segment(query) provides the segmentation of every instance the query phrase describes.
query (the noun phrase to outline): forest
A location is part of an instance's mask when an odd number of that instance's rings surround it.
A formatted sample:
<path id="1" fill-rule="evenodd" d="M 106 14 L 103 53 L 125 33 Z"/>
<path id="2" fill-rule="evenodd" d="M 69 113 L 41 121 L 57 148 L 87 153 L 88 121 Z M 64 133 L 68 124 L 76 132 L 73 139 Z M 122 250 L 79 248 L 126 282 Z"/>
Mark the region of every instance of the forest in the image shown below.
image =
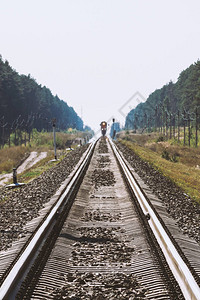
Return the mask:
<path id="1" fill-rule="evenodd" d="M 184 133 L 187 126 L 187 128 L 189 133 L 188 142 L 190 141 L 190 134 L 192 134 L 192 129 L 195 128 L 196 136 L 199 129 L 200 98 L 200 97 L 200 60 L 191 65 L 185 70 L 181 72 L 176 83 L 170 82 L 161 88 L 154 91 L 144 103 L 140 103 L 136 108 L 131 110 L 127 116 L 125 125 L 126 129 L 132 129 L 135 131 L 139 129 L 143 131 L 154 131 L 158 130 L 165 134 L 168 134 L 172 136 L 176 128 L 180 129 L 181 125 L 184 129 Z M 197 143 L 197 136 L 196 138 L 196 145 Z"/>
<path id="2" fill-rule="evenodd" d="M 52 120 L 56 121 L 56 126 L 57 130 L 65 130 L 68 128 L 73 128 L 79 130 L 83 130 L 83 122 L 72 107 L 68 106 L 67 103 L 62 100 L 57 96 L 52 95 L 50 89 L 37 83 L 36 80 L 29 75 L 19 75 L 9 64 L 7 60 L 4 61 L 0 55 L 0 144 L 2 145 L 11 133 L 17 130 L 25 131 L 30 133 L 34 127 L 39 131 L 45 130 L 48 131 L 52 126 Z"/>

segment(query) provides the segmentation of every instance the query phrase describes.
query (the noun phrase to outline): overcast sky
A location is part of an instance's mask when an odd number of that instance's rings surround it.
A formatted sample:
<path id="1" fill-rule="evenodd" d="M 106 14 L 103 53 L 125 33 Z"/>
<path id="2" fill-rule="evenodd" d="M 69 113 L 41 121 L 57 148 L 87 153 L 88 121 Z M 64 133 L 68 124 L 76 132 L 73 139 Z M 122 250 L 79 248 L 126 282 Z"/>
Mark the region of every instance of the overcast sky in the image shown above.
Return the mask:
<path id="1" fill-rule="evenodd" d="M 145 98 L 156 89 L 160 88 L 171 80 L 175 82 L 180 72 L 200 58 L 200 0 L 194 0 L 42 0 L 0 0 L 0 53 L 5 61 L 6 58 L 12 67 L 21 74 L 31 74 L 39 84 L 44 85 L 75 109 L 78 114 L 83 117 L 83 122 L 96 130 L 102 120 L 109 120 L 112 116 L 124 123 L 122 110 L 127 111 L 134 107 L 134 103 L 142 100 L 138 92 Z"/>

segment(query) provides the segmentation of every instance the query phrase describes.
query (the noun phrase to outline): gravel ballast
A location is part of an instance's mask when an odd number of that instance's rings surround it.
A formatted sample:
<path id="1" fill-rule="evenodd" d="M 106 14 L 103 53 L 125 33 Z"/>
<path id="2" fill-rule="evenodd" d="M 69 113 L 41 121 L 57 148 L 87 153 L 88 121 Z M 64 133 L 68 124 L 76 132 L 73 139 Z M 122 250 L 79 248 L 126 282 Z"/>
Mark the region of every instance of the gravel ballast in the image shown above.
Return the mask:
<path id="1" fill-rule="evenodd" d="M 0 226 L 0 250 L 5 250 L 11 246 L 13 241 L 24 236 L 27 233 L 23 231 L 23 227 L 27 222 L 38 216 L 39 210 L 44 207 L 44 204 L 47 203 L 54 194 L 61 184 L 70 174 L 89 145 L 85 145 L 69 153 L 66 156 L 62 161 L 29 183 L 19 188 L 10 190 L 4 187 L 0 189 L 0 217 L 1 221 Z"/>
<path id="2" fill-rule="evenodd" d="M 152 191 L 158 198 L 162 200 L 165 205 L 167 211 L 171 217 L 175 219 L 178 226 L 183 233 L 188 235 L 196 240 L 200 245 L 200 205 L 195 202 L 169 179 L 164 176 L 150 165 L 150 163 L 144 161 L 130 149 L 121 143 L 116 141 L 117 146 L 121 151 L 126 159 L 134 169 L 135 171 L 145 183 L 149 186 Z"/>

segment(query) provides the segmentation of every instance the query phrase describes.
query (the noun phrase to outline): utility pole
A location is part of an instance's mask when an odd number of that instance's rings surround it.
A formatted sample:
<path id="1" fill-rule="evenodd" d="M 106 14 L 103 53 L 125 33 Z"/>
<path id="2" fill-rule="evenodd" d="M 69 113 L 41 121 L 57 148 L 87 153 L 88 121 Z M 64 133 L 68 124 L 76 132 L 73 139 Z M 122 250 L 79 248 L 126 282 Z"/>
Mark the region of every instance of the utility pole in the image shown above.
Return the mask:
<path id="1" fill-rule="evenodd" d="M 165 137 L 165 113 L 164 104 L 163 106 L 162 109 L 163 107 L 162 114 L 162 120 L 163 124 L 162 122 L 163 130 L 163 134 Z"/>
<path id="2" fill-rule="evenodd" d="M 196 106 L 195 113 L 195 132 L 196 130 L 195 134 L 196 132 L 195 137 L 195 145 L 197 148 L 198 144 L 198 109 Z"/>
<path id="3" fill-rule="evenodd" d="M 186 143 L 186 135 L 185 137 L 186 133 L 186 129 L 185 131 L 186 125 L 186 112 L 184 108 L 183 117 L 184 131 L 184 146 Z"/>
<path id="4" fill-rule="evenodd" d="M 178 142 L 180 142 L 180 111 L 178 110 L 177 116 L 178 118 L 177 122 L 178 124 L 177 123 L 178 129 Z"/>
<path id="5" fill-rule="evenodd" d="M 190 148 L 191 131 L 191 125 L 190 127 L 191 121 L 191 117 L 189 111 L 188 114 L 188 143 Z"/>
<path id="6" fill-rule="evenodd" d="M 169 118 L 170 116 L 170 140 L 172 137 L 172 114 L 171 112 Z"/>
<path id="7" fill-rule="evenodd" d="M 158 113 L 158 108 L 156 104 L 155 113 L 155 132 L 157 132 L 157 125 L 158 121 L 157 123 Z"/>
<path id="8" fill-rule="evenodd" d="M 166 129 L 166 134 L 168 140 L 168 113 L 166 110 L 165 115 Z"/>

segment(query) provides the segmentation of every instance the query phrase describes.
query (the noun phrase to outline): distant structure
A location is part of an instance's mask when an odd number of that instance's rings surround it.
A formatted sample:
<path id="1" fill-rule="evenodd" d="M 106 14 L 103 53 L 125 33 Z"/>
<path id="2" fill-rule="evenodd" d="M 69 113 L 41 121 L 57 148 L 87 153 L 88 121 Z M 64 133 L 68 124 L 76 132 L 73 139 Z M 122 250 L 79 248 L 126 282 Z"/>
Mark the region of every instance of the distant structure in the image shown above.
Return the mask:
<path id="1" fill-rule="evenodd" d="M 113 122 L 111 126 L 110 133 L 111 138 L 114 139 L 116 138 L 116 133 L 120 131 L 121 130 L 120 127 L 120 123 L 119 122 L 115 122 L 115 121 L 113 118 Z"/>

